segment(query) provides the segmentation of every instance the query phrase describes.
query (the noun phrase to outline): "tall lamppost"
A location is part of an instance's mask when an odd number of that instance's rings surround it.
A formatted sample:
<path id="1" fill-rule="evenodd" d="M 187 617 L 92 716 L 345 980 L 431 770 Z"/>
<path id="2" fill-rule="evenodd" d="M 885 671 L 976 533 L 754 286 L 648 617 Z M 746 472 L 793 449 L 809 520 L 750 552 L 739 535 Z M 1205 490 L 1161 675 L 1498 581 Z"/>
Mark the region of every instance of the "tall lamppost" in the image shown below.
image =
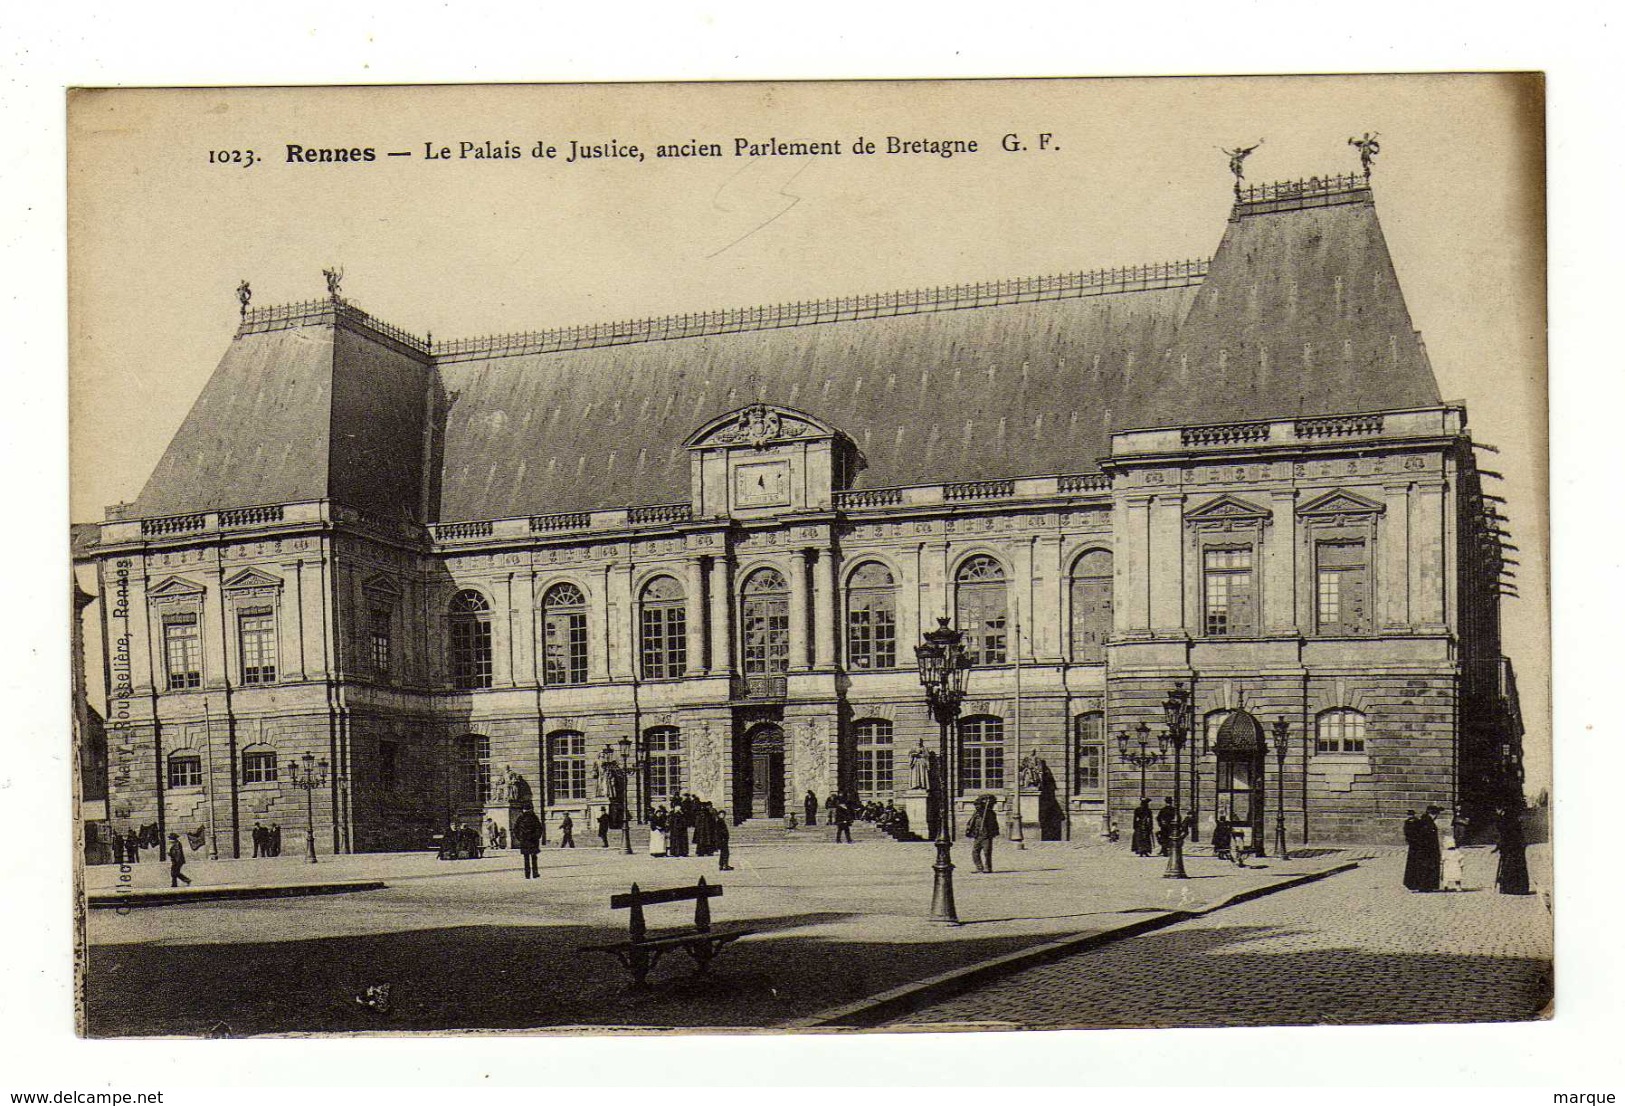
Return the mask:
<path id="1" fill-rule="evenodd" d="M 290 782 L 296 787 L 305 791 L 307 795 L 307 810 L 306 861 L 314 865 L 317 861 L 314 831 L 314 791 L 326 785 L 328 764 L 325 758 L 317 759 L 313 753 L 307 752 L 298 760 L 289 760 L 287 770 Z"/>
<path id="2" fill-rule="evenodd" d="M 920 677 L 932 714 L 939 726 L 938 780 L 940 785 L 936 854 L 930 920 L 955 925 L 959 924 L 954 897 L 951 854 L 953 815 L 950 802 L 951 770 L 949 733 L 958 716 L 964 693 L 970 662 L 963 645 L 963 633 L 950 625 L 947 617 L 938 617 L 938 628 L 923 634 L 924 642 L 915 648 Z"/>
<path id="3" fill-rule="evenodd" d="M 1136 728 L 1138 751 L 1130 751 L 1130 738 L 1127 731 L 1119 731 L 1117 738 L 1120 760 L 1125 763 L 1138 767 L 1140 771 L 1140 797 L 1143 801 L 1147 796 L 1146 773 L 1148 768 L 1161 762 L 1166 754 L 1166 735 L 1158 737 L 1158 749 L 1149 749 L 1151 735 L 1149 726 L 1143 720 Z"/>
<path id="4" fill-rule="evenodd" d="M 1275 827 L 1275 856 L 1279 859 L 1290 859 L 1287 846 L 1284 801 L 1284 765 L 1290 742 L 1290 727 L 1285 717 L 1278 717 L 1271 727 L 1272 744 L 1277 760 L 1277 776 L 1278 790 L 1277 811 Z"/>
<path id="5" fill-rule="evenodd" d="M 632 855 L 634 851 L 631 838 L 631 804 L 630 783 L 633 766 L 641 769 L 641 756 L 635 762 L 632 755 L 632 743 L 630 738 L 623 736 L 618 743 L 621 761 L 620 768 L 621 814 L 624 850 L 625 855 Z"/>
<path id="6" fill-rule="evenodd" d="M 1183 847 L 1184 825 L 1180 810 L 1181 772 L 1181 753 L 1188 735 L 1186 728 L 1191 701 L 1191 695 L 1182 682 L 1177 682 L 1164 703 L 1167 744 L 1173 748 L 1174 784 L 1173 793 L 1174 815 L 1168 863 L 1163 878 L 1188 879 L 1184 864 Z"/>

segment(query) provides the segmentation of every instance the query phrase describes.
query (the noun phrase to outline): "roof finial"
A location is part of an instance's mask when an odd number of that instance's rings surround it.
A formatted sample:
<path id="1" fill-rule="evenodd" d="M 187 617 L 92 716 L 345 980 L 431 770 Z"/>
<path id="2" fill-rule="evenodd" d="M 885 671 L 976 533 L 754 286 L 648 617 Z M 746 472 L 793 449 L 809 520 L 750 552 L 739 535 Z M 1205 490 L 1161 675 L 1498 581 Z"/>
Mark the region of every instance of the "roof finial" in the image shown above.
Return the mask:
<path id="1" fill-rule="evenodd" d="M 246 280 L 241 281 L 236 290 L 240 305 L 240 316 L 245 317 L 250 304 L 252 294 L 249 282 Z"/>
<path id="2" fill-rule="evenodd" d="M 335 301 L 340 300 L 340 288 L 344 273 L 343 267 L 334 268 L 330 267 L 321 270 L 326 282 L 329 297 Z"/>
<path id="3" fill-rule="evenodd" d="M 1348 144 L 1358 149 L 1365 179 L 1369 181 L 1371 174 L 1374 158 L 1380 153 L 1380 145 L 1377 140 L 1380 132 L 1366 132 L 1362 138 L 1349 137 Z"/>
<path id="4" fill-rule="evenodd" d="M 1261 137 L 1252 147 L 1238 147 L 1234 149 L 1219 148 L 1229 159 L 1229 168 L 1235 178 L 1234 186 L 1236 198 L 1240 201 L 1242 184 L 1244 177 L 1243 163 L 1250 154 L 1265 142 Z"/>

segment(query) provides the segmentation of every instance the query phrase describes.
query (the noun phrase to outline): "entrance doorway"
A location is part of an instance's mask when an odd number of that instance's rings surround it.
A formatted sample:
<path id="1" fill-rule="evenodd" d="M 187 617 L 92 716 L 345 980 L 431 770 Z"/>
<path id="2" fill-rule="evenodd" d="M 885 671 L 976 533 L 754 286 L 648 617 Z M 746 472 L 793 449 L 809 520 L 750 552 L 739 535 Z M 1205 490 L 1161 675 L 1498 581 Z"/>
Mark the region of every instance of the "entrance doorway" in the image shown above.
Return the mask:
<path id="1" fill-rule="evenodd" d="M 742 813 L 747 817 L 782 817 L 784 812 L 785 768 L 785 745 L 783 730 L 775 724 L 765 723 L 751 730 L 747 738 L 749 787 L 743 791 L 748 797 L 748 809 Z"/>
<path id="2" fill-rule="evenodd" d="M 1221 726 L 1215 743 L 1216 765 L 1215 816 L 1226 818 L 1232 825 L 1245 830 L 1247 850 L 1262 856 L 1264 835 L 1264 739 L 1261 726 L 1251 714 L 1237 710 Z"/>

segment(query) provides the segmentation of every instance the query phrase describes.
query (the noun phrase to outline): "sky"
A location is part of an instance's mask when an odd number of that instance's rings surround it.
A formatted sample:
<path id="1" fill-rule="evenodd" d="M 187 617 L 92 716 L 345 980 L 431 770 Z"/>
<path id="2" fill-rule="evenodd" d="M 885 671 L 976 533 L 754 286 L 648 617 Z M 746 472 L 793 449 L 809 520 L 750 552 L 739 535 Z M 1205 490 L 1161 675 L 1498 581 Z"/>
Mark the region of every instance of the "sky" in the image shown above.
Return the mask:
<path id="1" fill-rule="evenodd" d="M 1543 138 L 1540 84 L 1524 77 L 1454 75 L 1381 77 L 368 88 L 83 92 L 69 101 L 71 518 L 95 521 L 107 504 L 134 499 L 236 330 L 238 282 L 250 281 L 256 306 L 320 297 L 323 267 L 342 266 L 344 296 L 383 320 L 439 340 L 600 321 L 1211 256 L 1232 201 L 1223 147 L 1263 143 L 1245 163 L 1250 182 L 1354 171 L 1359 161 L 1347 138 L 1377 131 L 1376 204 L 1404 291 L 1446 399 L 1466 403 L 1475 440 L 1498 448 L 1481 463 L 1505 476 L 1488 489 L 1507 498 L 1522 597 L 1506 605 L 1506 649 L 1519 669 L 1533 787 L 1549 777 Z M 734 156 L 734 139 L 841 142 L 842 157 Z M 886 138 L 976 141 L 974 155 L 886 154 Z M 375 150 L 372 162 L 288 162 L 287 147 Z M 720 142 L 721 158 L 657 159 L 657 143 Z M 571 144 L 637 146 L 646 156 L 567 161 Z M 460 158 L 461 143 L 519 148 L 520 158 Z M 849 153 L 859 136 L 878 144 L 874 155 Z M 538 143 L 558 149 L 555 159 L 529 157 Z M 1004 151 L 1002 136 L 1016 134 L 1020 152 Z"/>

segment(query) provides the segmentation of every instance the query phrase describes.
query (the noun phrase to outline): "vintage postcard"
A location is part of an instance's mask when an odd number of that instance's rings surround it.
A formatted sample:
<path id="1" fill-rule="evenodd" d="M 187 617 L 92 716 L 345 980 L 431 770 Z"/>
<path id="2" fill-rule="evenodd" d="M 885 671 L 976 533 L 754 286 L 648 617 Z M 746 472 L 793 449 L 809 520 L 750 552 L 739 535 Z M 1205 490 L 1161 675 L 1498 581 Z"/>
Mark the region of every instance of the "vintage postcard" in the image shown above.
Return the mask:
<path id="1" fill-rule="evenodd" d="M 1553 1011 L 1546 467 L 1544 88 L 1538 74 L 1193 79 L 78 90 L 68 100 L 77 862 L 81 867 L 79 1032 L 90 1037 L 257 1036 L 449 1031 L 1022 1029 L 1520 1021 Z"/>

